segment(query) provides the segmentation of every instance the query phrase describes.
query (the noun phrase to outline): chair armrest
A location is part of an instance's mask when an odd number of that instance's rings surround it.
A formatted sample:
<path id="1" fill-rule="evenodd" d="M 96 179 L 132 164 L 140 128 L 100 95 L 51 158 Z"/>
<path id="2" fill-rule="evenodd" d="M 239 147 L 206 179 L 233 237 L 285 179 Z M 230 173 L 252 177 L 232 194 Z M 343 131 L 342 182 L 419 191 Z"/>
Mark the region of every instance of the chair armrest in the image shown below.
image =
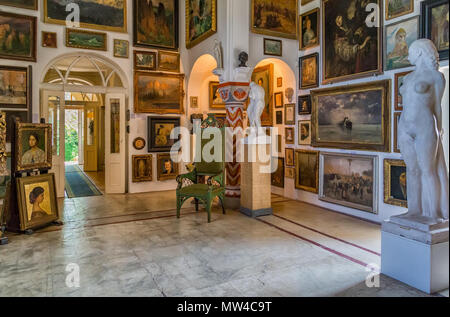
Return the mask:
<path id="1" fill-rule="evenodd" d="M 191 181 L 195 184 L 197 183 L 197 173 L 195 169 L 192 172 L 180 175 L 177 176 L 176 180 L 178 183 L 178 189 L 181 189 L 183 186 L 183 180 L 186 179 L 190 180 Z"/>

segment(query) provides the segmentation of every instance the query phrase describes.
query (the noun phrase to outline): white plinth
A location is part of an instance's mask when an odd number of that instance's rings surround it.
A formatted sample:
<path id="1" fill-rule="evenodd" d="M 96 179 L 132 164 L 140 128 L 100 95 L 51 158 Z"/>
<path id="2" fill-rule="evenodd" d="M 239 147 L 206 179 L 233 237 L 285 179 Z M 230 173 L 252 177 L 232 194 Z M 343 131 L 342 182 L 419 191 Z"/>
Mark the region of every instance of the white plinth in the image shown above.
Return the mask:
<path id="1" fill-rule="evenodd" d="M 406 238 L 386 231 L 382 231 L 382 243 L 381 272 L 386 275 L 427 293 L 432 294 L 449 288 L 449 241 L 436 244 L 429 244 Z"/>

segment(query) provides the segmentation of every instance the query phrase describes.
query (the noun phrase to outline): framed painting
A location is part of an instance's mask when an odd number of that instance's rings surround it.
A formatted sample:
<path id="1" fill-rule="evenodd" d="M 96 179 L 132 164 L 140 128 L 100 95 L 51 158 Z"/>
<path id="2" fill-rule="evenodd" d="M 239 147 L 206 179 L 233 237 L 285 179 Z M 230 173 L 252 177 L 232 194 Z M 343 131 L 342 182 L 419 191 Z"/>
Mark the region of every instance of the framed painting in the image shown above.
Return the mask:
<path id="1" fill-rule="evenodd" d="M 158 169 L 157 173 L 158 177 L 158 181 L 168 180 L 172 180 L 176 179 L 179 174 L 179 164 L 172 161 L 171 156 L 170 154 L 158 154 L 157 157 L 157 165 Z"/>
<path id="2" fill-rule="evenodd" d="M 290 148 L 286 148 L 285 151 L 285 160 L 286 166 L 291 166 L 289 167 L 295 166 L 294 151 L 295 153 L 294 149 Z"/>
<path id="3" fill-rule="evenodd" d="M 52 128 L 51 124 L 45 124 L 23 123 L 18 122 L 16 125 L 16 155 L 15 159 L 16 163 L 15 171 L 18 172 L 32 171 L 38 169 L 44 169 L 49 170 L 52 166 Z"/>
<path id="4" fill-rule="evenodd" d="M 295 187 L 298 189 L 314 193 L 318 193 L 319 183 L 319 151 L 296 150 L 295 155 L 295 170 L 296 168 Z"/>
<path id="5" fill-rule="evenodd" d="M 366 83 L 315 90 L 311 92 L 313 105 L 312 118 L 312 145 L 316 147 L 385 152 L 390 152 L 390 80 L 383 80 Z"/>
<path id="6" fill-rule="evenodd" d="M 299 145 L 311 145 L 311 122 L 309 121 L 299 121 L 298 124 L 298 128 L 299 134 L 298 139 Z"/>
<path id="7" fill-rule="evenodd" d="M 406 72 L 396 73 L 395 75 L 394 88 L 394 110 L 397 111 L 403 111 L 403 105 L 402 96 L 400 93 L 400 88 L 402 87 L 404 78 L 407 75 L 413 71 L 408 71 Z"/>
<path id="8" fill-rule="evenodd" d="M 1 170 L 3 168 L 0 168 L 0 199 L 1 199 L 5 198 L 6 194 L 7 185 L 10 180 L 11 170 L 11 153 L 5 153 L 4 155 L 5 165 L 4 169 L 6 170 L 6 173 L 2 173 Z M 9 175 L 4 175 L 7 174 Z"/>
<path id="9" fill-rule="evenodd" d="M 322 83 L 324 84 L 348 80 L 360 77 L 369 76 L 382 73 L 382 28 L 374 26 L 365 22 L 371 12 L 366 12 L 366 7 L 369 1 L 363 0 L 346 1 L 338 0 L 322 0 L 322 10 L 321 14 L 322 26 L 322 34 L 321 38 L 322 46 Z M 378 6 L 382 13 L 383 0 L 373 0 L 372 3 Z"/>
<path id="10" fill-rule="evenodd" d="M 251 31 L 254 33 L 277 37 L 292 39 L 297 39 L 297 27 L 298 5 L 298 1 L 286 1 L 264 0 L 251 0 Z"/>
<path id="11" fill-rule="evenodd" d="M 41 45 L 42 47 L 53 48 L 57 48 L 57 33 L 55 32 L 50 32 L 42 31 L 41 34 Z"/>
<path id="12" fill-rule="evenodd" d="M 0 26 L 2 26 L 0 34 L 0 58 L 7 59 L 28 61 L 32 62 L 36 62 L 36 51 L 37 33 L 36 29 L 37 21 L 36 17 L 22 15 L 4 12 L 0 12 Z M 14 41 L 14 36 L 16 36 Z"/>
<path id="13" fill-rule="evenodd" d="M 276 92 L 274 96 L 275 106 L 275 108 L 280 108 L 284 107 L 284 103 L 283 92 Z"/>
<path id="14" fill-rule="evenodd" d="M 132 171 L 133 169 L 132 182 L 134 183 L 151 182 L 153 179 L 153 174 L 152 155 L 132 155 Z"/>
<path id="15" fill-rule="evenodd" d="M 6 116 L 6 142 L 8 143 L 12 142 L 12 138 L 14 123 L 15 125 L 16 120 L 18 120 L 22 123 L 30 123 L 31 121 L 31 111 L 23 110 L 3 110 Z"/>
<path id="16" fill-rule="evenodd" d="M 384 159 L 384 203 L 386 204 L 398 206 L 405 208 L 409 207 L 408 206 L 407 199 L 407 178 L 406 163 L 402 160 Z"/>
<path id="17" fill-rule="evenodd" d="M 414 0 L 385 0 L 385 20 L 389 20 L 405 15 L 409 14 L 414 12 Z"/>
<path id="18" fill-rule="evenodd" d="M 300 89 L 307 89 L 314 88 L 319 86 L 319 57 L 318 52 L 310 55 L 304 56 L 299 59 L 300 72 L 299 73 L 300 77 L 299 81 Z"/>
<path id="19" fill-rule="evenodd" d="M 37 228 L 44 226 L 58 220 L 59 218 L 59 213 L 56 195 L 55 184 L 55 174 L 45 174 L 43 175 L 19 178 L 17 180 L 17 188 L 20 224 L 20 228 L 23 232 L 28 229 Z"/>
<path id="20" fill-rule="evenodd" d="M 299 25 L 300 29 L 300 34 L 299 49 L 303 50 L 314 47 L 320 45 L 320 18 L 319 7 L 310 11 L 300 15 Z"/>
<path id="21" fill-rule="evenodd" d="M 281 133 L 276 135 L 277 139 L 277 151 L 278 155 L 281 155 L 282 154 L 283 140 Z"/>
<path id="22" fill-rule="evenodd" d="M 174 50 L 178 50 L 178 0 L 134 0 L 133 4 L 134 12 L 134 33 L 133 31 L 134 46 L 143 47 L 150 47 Z"/>
<path id="23" fill-rule="evenodd" d="M 261 116 L 261 122 L 262 126 L 273 126 L 273 108 L 272 104 L 273 88 L 273 74 L 274 68 L 273 64 L 269 64 L 264 66 L 260 67 L 254 69 L 252 76 L 252 80 L 259 85 L 264 88 L 265 92 L 265 107 Z"/>
<path id="24" fill-rule="evenodd" d="M 0 109 L 18 109 L 31 111 L 31 103 L 32 81 L 31 66 L 27 67 L 6 66 L 0 65 Z"/>
<path id="25" fill-rule="evenodd" d="M 134 51 L 134 68 L 137 70 L 156 70 L 156 53 L 154 52 L 142 51 Z"/>
<path id="26" fill-rule="evenodd" d="M 278 125 L 282 125 L 283 123 L 283 112 L 281 111 L 276 111 L 276 124 Z"/>
<path id="27" fill-rule="evenodd" d="M 135 103 L 134 101 L 135 113 L 146 113 L 169 114 L 183 114 L 184 112 L 183 102 L 184 98 L 184 74 L 153 73 L 136 71 L 134 75 Z"/>
<path id="28" fill-rule="evenodd" d="M 107 34 L 105 33 L 88 31 L 75 29 L 66 28 L 66 46 L 68 47 L 86 49 L 92 50 L 107 51 Z"/>
<path id="29" fill-rule="evenodd" d="M 335 153 L 320 153 L 320 176 L 319 199 L 328 202 L 376 214 L 377 213 L 378 177 L 378 160 L 376 156 L 369 156 L 351 155 Z"/>
<path id="30" fill-rule="evenodd" d="M 285 124 L 288 125 L 294 125 L 295 123 L 295 104 L 286 104 L 285 107 Z"/>
<path id="31" fill-rule="evenodd" d="M 114 46 L 113 51 L 114 57 L 123 58 L 128 58 L 129 56 L 129 43 L 127 40 L 115 39 L 114 40 Z"/>
<path id="32" fill-rule="evenodd" d="M 20 8 L 32 10 L 38 10 L 38 0 L 0 0 L 0 5 L 2 5 Z"/>
<path id="33" fill-rule="evenodd" d="M 394 143 L 394 152 L 397 153 L 401 153 L 398 137 L 398 131 L 399 121 L 401 117 L 401 112 L 397 112 L 395 113 L 394 114 Z"/>
<path id="34" fill-rule="evenodd" d="M 282 41 L 273 39 L 264 38 L 264 55 L 278 56 L 282 56 Z"/>
<path id="35" fill-rule="evenodd" d="M 295 144 L 295 128 L 291 127 L 286 127 L 285 130 L 285 143 L 288 144 Z"/>
<path id="36" fill-rule="evenodd" d="M 198 96 L 191 96 L 190 99 L 190 108 L 195 109 L 197 109 L 199 107 L 198 100 Z"/>
<path id="37" fill-rule="evenodd" d="M 284 188 L 284 169 L 285 171 L 284 162 L 284 158 L 276 157 L 272 157 L 272 165 L 275 160 L 277 163 L 277 167 L 275 171 L 271 175 L 271 185 L 276 187 L 283 188 Z"/>
<path id="38" fill-rule="evenodd" d="M 154 117 L 148 117 L 148 152 L 170 152 L 172 147 L 179 139 L 171 139 L 170 135 L 173 129 L 180 127 L 180 118 Z"/>
<path id="39" fill-rule="evenodd" d="M 283 79 L 282 77 L 278 77 L 277 80 L 277 88 L 281 88 L 283 85 Z"/>
<path id="40" fill-rule="evenodd" d="M 159 51 L 158 54 L 158 70 L 161 71 L 175 72 L 178 73 L 180 72 L 180 54 L 176 52 L 171 52 Z"/>
<path id="41" fill-rule="evenodd" d="M 133 140 L 133 148 L 137 150 L 143 150 L 145 148 L 146 144 L 146 143 L 145 139 L 141 137 L 138 137 Z"/>
<path id="42" fill-rule="evenodd" d="M 285 172 L 285 178 L 294 179 L 295 179 L 295 168 L 290 167 L 286 167 Z"/>
<path id="43" fill-rule="evenodd" d="M 410 45 L 419 38 L 419 16 L 415 17 L 385 26 L 385 49 L 384 53 L 385 61 L 385 69 L 387 71 L 411 66 L 408 58 Z"/>
<path id="44" fill-rule="evenodd" d="M 220 92 L 218 88 L 219 86 L 219 82 L 214 81 L 210 81 L 209 84 L 209 107 L 212 109 L 221 109 L 225 110 L 225 103 L 222 98 Z"/>
<path id="45" fill-rule="evenodd" d="M 449 59 L 449 4 L 448 0 L 426 0 L 421 3 L 421 34 L 420 38 L 426 38 L 431 40 L 435 45 L 439 53 L 440 60 L 444 60 Z"/>
<path id="46" fill-rule="evenodd" d="M 312 104 L 311 95 L 305 95 L 303 96 L 299 96 L 298 99 L 298 114 L 301 115 L 310 115 L 312 112 Z"/>
<path id="47" fill-rule="evenodd" d="M 96 0 L 77 0 L 76 2 L 79 8 L 79 20 L 81 28 L 93 29 L 105 31 L 120 32 L 127 33 L 127 0 L 114 0 L 110 1 Z M 66 19 L 68 15 L 66 8 L 66 3 L 58 0 L 43 0 L 44 6 L 44 23 L 66 25 Z"/>
<path id="48" fill-rule="evenodd" d="M 217 0 L 185 0 L 186 14 L 185 18 L 186 24 L 186 48 L 189 49 L 200 43 L 217 32 Z"/>

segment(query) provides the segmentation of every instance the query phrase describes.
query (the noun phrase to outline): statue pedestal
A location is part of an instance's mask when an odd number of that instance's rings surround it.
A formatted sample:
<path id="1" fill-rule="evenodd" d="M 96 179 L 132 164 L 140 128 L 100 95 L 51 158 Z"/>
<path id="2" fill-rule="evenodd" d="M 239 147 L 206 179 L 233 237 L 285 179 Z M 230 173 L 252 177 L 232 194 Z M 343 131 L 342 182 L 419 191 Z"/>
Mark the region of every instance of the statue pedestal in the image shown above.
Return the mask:
<path id="1" fill-rule="evenodd" d="M 257 138 L 249 139 L 244 140 L 245 162 L 241 164 L 241 212 L 250 217 L 256 217 L 270 215 L 273 213 L 271 205 L 271 178 L 270 169 L 271 165 L 270 158 L 270 141 L 266 136 Z M 269 156 L 269 162 L 262 162 L 258 154 L 262 152 Z"/>
<path id="2" fill-rule="evenodd" d="M 444 223 L 437 223 L 430 218 L 419 216 L 411 216 L 402 215 L 393 217 L 388 221 L 384 222 L 382 226 L 382 233 L 381 272 L 386 275 L 427 293 L 432 294 L 449 288 L 449 228 L 448 221 Z"/>

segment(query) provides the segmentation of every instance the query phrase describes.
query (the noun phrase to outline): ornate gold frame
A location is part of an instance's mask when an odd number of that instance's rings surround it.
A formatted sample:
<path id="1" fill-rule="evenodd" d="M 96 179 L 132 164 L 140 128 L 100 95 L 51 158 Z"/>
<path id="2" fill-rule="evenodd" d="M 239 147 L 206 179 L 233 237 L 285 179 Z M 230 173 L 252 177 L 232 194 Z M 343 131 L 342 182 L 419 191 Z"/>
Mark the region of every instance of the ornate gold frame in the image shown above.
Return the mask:
<path id="1" fill-rule="evenodd" d="M 180 54 L 177 52 L 162 51 L 158 51 L 158 59 L 157 70 L 159 71 L 163 71 L 179 73 L 180 71 Z M 162 55 L 171 55 L 177 57 L 177 69 L 174 70 L 172 69 L 161 67 L 161 63 Z"/>
<path id="2" fill-rule="evenodd" d="M 145 155 L 133 155 L 132 158 L 132 182 L 134 183 L 151 182 L 153 179 L 153 155 L 149 154 Z M 143 159 L 147 160 L 147 164 L 149 165 L 150 169 L 150 171 L 149 176 L 145 177 L 136 177 L 135 172 L 136 162 L 137 164 L 138 159 Z"/>
<path id="3" fill-rule="evenodd" d="M 319 151 L 301 150 L 296 150 L 294 159 L 295 161 L 295 169 L 296 173 L 295 178 L 295 188 L 298 189 L 309 192 L 315 193 L 317 194 L 319 190 Z M 316 185 L 314 188 L 300 185 L 299 178 L 299 171 L 300 165 L 298 157 L 301 154 L 314 155 L 316 159 Z"/>
<path id="4" fill-rule="evenodd" d="M 157 177 L 158 181 L 169 180 L 176 179 L 176 178 L 179 174 L 179 164 L 177 163 L 172 161 L 174 169 L 174 173 L 169 175 L 163 175 L 161 174 L 162 164 L 162 160 L 165 159 L 171 159 L 170 154 L 171 153 L 167 154 L 157 154 Z"/>
<path id="5" fill-rule="evenodd" d="M 331 88 L 321 89 L 311 91 L 312 103 L 312 118 L 311 116 L 312 144 L 313 147 L 332 148 L 381 152 L 390 152 L 390 122 L 391 86 L 391 80 L 382 80 L 373 82 L 344 86 L 339 86 Z M 319 133 L 318 116 L 318 110 L 319 112 L 317 101 L 319 96 L 324 96 L 339 95 L 345 93 L 351 93 L 371 91 L 374 90 L 381 90 L 383 93 L 382 107 L 382 142 L 378 143 L 373 143 L 365 142 L 361 143 L 345 141 L 322 141 L 318 140 Z"/>
<path id="6" fill-rule="evenodd" d="M 15 172 L 21 172 L 32 171 L 38 169 L 45 169 L 49 170 L 52 166 L 52 124 L 42 124 L 24 123 L 16 122 L 16 150 L 15 159 L 16 163 Z M 37 164 L 32 164 L 26 165 L 22 163 L 22 153 L 23 149 L 22 140 L 23 134 L 25 130 L 37 130 L 40 129 L 45 129 L 45 144 L 46 158 L 46 162 Z"/>
<path id="7" fill-rule="evenodd" d="M 296 34 L 294 35 L 281 32 L 265 30 L 265 29 L 258 28 L 254 27 L 254 22 L 255 24 L 254 17 L 254 1 L 256 0 L 251 0 L 251 20 L 250 31 L 257 34 L 261 34 L 269 36 L 278 37 L 297 40 L 298 38 L 298 13 L 299 5 L 297 0 L 296 1 L 296 9 L 295 13 L 296 21 Z"/>
<path id="8" fill-rule="evenodd" d="M 129 57 L 129 53 L 130 49 L 129 42 L 128 40 L 118 39 L 114 39 L 113 42 L 113 56 L 117 58 L 123 58 L 128 59 Z M 116 43 L 118 42 L 126 42 L 127 44 L 127 49 L 126 56 L 117 55 L 116 52 Z"/>
<path id="9" fill-rule="evenodd" d="M 402 207 L 407 209 L 408 205 L 407 201 L 405 201 L 393 198 L 390 194 L 391 192 L 391 167 L 393 166 L 406 167 L 405 161 L 401 160 L 389 159 L 385 159 L 384 162 L 384 203 L 387 204 Z"/>
<path id="10" fill-rule="evenodd" d="M 273 104 L 273 93 L 274 87 L 273 83 L 274 77 L 274 64 L 270 63 L 270 64 L 264 66 L 258 67 L 253 70 L 252 77 L 252 81 L 254 81 L 254 77 L 255 73 L 266 72 L 264 71 L 269 71 L 269 92 L 268 96 L 269 100 L 268 99 L 269 111 L 269 120 L 261 120 L 262 127 L 263 126 L 273 126 L 273 113 L 274 109 Z"/>
<path id="11" fill-rule="evenodd" d="M 288 167 L 294 167 L 295 165 L 295 150 L 292 148 L 285 148 L 285 166 Z M 288 164 L 288 159 L 287 161 L 288 156 L 288 152 L 291 152 L 292 154 L 292 160 L 293 160 L 292 164 Z"/>
<path id="12" fill-rule="evenodd" d="M 107 33 L 89 31 L 83 30 L 66 28 L 66 30 L 65 43 L 66 47 L 78 48 L 85 49 L 103 51 L 107 51 Z M 104 39 L 104 44 L 105 45 L 100 48 L 96 48 L 80 45 L 74 45 L 69 43 L 69 35 L 71 32 L 84 33 L 84 34 L 101 35 Z"/>
<path id="13" fill-rule="evenodd" d="M 59 219 L 59 212 L 56 195 L 55 180 L 55 174 L 44 174 L 42 175 L 29 177 L 19 178 L 17 180 L 17 186 L 18 202 L 20 222 L 20 228 L 23 232 L 28 229 L 40 227 L 53 222 Z M 28 199 L 25 194 L 25 185 L 36 183 L 41 183 L 44 182 L 48 182 L 49 184 L 51 208 L 55 213 L 34 221 L 28 221 L 27 216 L 27 209 L 26 211 L 27 204 L 26 200 Z"/>
<path id="14" fill-rule="evenodd" d="M 214 86 L 215 85 L 219 85 L 219 82 L 215 81 L 210 81 L 209 84 L 209 108 L 212 109 L 216 109 L 225 110 L 226 106 L 226 104 L 225 103 L 221 104 L 215 104 L 214 106 L 213 102 Z"/>
<path id="15" fill-rule="evenodd" d="M 123 10 L 124 22 L 123 20 L 124 25 L 121 27 L 117 27 L 105 26 L 94 24 L 80 22 L 80 27 L 83 28 L 99 30 L 116 32 L 127 33 L 127 0 L 123 0 Z M 62 21 L 62 20 L 53 19 L 48 17 L 48 15 L 47 0 L 43 0 L 44 8 L 44 13 L 43 11 L 44 19 L 44 23 L 56 24 L 61 25 L 66 25 L 66 20 Z M 98 13 L 101 14 L 103 13 Z"/>
<path id="16" fill-rule="evenodd" d="M 185 0 L 185 22 L 186 28 L 185 26 L 186 32 L 186 48 L 189 49 L 204 41 L 205 40 L 216 33 L 217 33 L 217 0 L 211 0 L 212 2 L 212 25 L 211 29 L 196 39 L 192 41 L 189 40 L 189 29 L 190 31 L 189 18 L 190 0 Z"/>
<path id="17" fill-rule="evenodd" d="M 391 20 L 395 18 L 409 14 L 414 12 L 414 0 L 410 0 L 411 8 L 411 9 L 402 13 L 396 15 L 390 16 L 388 14 L 388 1 L 390 0 L 385 0 L 385 20 Z"/>

